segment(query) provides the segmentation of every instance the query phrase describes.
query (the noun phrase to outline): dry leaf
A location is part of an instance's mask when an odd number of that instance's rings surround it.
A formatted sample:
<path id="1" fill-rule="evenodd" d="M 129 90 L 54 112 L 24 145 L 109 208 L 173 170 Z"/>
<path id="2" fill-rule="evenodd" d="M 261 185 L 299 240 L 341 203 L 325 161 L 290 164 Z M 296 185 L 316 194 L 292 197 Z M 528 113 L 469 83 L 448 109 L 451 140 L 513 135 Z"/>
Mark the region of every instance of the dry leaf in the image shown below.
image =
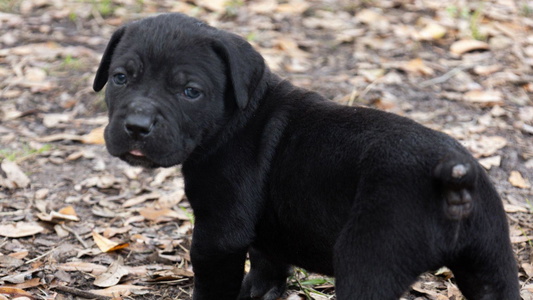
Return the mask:
<path id="1" fill-rule="evenodd" d="M 10 297 L 14 298 L 23 297 L 27 297 L 31 299 L 35 299 L 34 298 L 31 293 L 25 291 L 19 288 L 9 287 L 4 287 L 0 286 L 0 294 L 12 296 Z"/>
<path id="2" fill-rule="evenodd" d="M 152 273 L 151 276 L 152 279 L 149 281 L 157 281 L 172 280 L 181 278 L 186 277 L 193 277 L 194 273 L 193 272 L 183 268 L 172 268 L 174 269 L 167 270 L 163 270 Z"/>
<path id="3" fill-rule="evenodd" d="M 489 45 L 485 42 L 477 40 L 462 40 L 455 42 L 451 45 L 450 50 L 453 54 L 460 55 L 462 55 L 468 52 L 478 50 L 487 50 L 489 49 Z"/>
<path id="4" fill-rule="evenodd" d="M 157 192 L 153 192 L 151 193 L 145 194 L 132 198 L 128 200 L 123 203 L 123 207 L 128 208 L 126 207 L 131 207 L 142 203 L 148 200 L 156 199 L 160 197 L 160 194 Z"/>
<path id="5" fill-rule="evenodd" d="M 416 59 L 411 60 L 403 64 L 401 68 L 406 71 L 410 73 L 425 75 L 433 75 L 434 73 L 433 69 L 427 66 L 424 61 L 420 58 L 416 58 Z"/>
<path id="6" fill-rule="evenodd" d="M 190 218 L 182 211 L 176 211 L 169 208 L 160 209 L 160 210 L 152 208 L 144 208 L 138 212 L 145 218 L 151 221 L 159 222 L 168 221 L 173 219 L 184 220 L 189 220 Z"/>
<path id="7" fill-rule="evenodd" d="M 261 0 L 257 1 L 251 1 L 248 7 L 250 11 L 260 14 L 271 13 L 276 9 L 278 5 L 278 1 L 276 0 Z"/>
<path id="8" fill-rule="evenodd" d="M 76 214 L 75 210 L 72 206 L 68 206 L 58 211 L 60 212 L 51 211 L 48 215 L 43 213 L 38 213 L 37 216 L 40 220 L 50 222 L 59 222 L 65 220 L 75 221 L 79 221 L 80 220 Z"/>
<path id="9" fill-rule="evenodd" d="M 502 105 L 504 104 L 503 99 L 503 95 L 501 91 L 495 90 L 488 90 L 484 91 L 478 90 L 473 90 L 464 94 L 463 100 L 469 102 L 479 104 L 483 106 L 489 106 Z"/>
<path id="10" fill-rule="evenodd" d="M 490 65 L 486 66 L 481 65 L 474 67 L 473 71 L 477 74 L 483 76 L 487 76 L 492 74 L 502 69 L 502 66 L 500 65 Z"/>
<path id="11" fill-rule="evenodd" d="M 26 251 L 21 251 L 9 254 L 8 256 L 19 259 L 22 259 L 28 256 L 29 252 L 30 251 L 24 250 Z"/>
<path id="12" fill-rule="evenodd" d="M 103 235 L 104 237 L 109 238 L 110 238 L 116 235 L 116 234 L 120 234 L 128 232 L 133 228 L 129 225 L 121 228 L 115 228 L 109 227 L 104 230 Z"/>
<path id="13" fill-rule="evenodd" d="M 0 225 L 0 235 L 12 238 L 16 238 L 29 236 L 37 234 L 43 231 L 45 229 L 39 225 L 34 223 L 22 222 L 18 222 L 14 224 Z"/>
<path id="14" fill-rule="evenodd" d="M 71 116 L 68 114 L 62 114 L 53 113 L 49 114 L 45 114 L 43 117 L 43 123 L 47 128 L 51 128 L 55 127 L 61 123 L 66 123 L 70 121 L 71 121 Z"/>
<path id="15" fill-rule="evenodd" d="M 501 156 L 499 155 L 496 156 L 479 159 L 479 163 L 486 169 L 489 170 L 493 167 L 499 167 L 501 164 Z"/>
<path id="16" fill-rule="evenodd" d="M 108 287 L 113 286 L 119 283 L 122 277 L 128 275 L 128 271 L 123 266 L 123 258 L 120 256 L 118 256 L 117 260 L 111 264 L 107 270 L 103 273 L 95 278 L 93 284 L 100 287 Z"/>
<path id="17" fill-rule="evenodd" d="M 415 35 L 415 38 L 419 40 L 425 40 L 427 41 L 440 39 L 445 36 L 447 31 L 446 28 L 436 23 L 429 23 L 419 32 Z"/>
<path id="18" fill-rule="evenodd" d="M 527 179 L 524 178 L 520 172 L 516 171 L 511 171 L 509 179 L 509 182 L 515 187 L 521 188 L 524 189 L 530 188 L 531 186 Z"/>
<path id="19" fill-rule="evenodd" d="M 511 239 L 511 243 L 519 243 L 533 241 L 533 236 L 513 236 L 509 239 Z"/>
<path id="20" fill-rule="evenodd" d="M 499 150 L 503 148 L 507 145 L 507 139 L 503 137 L 497 136 L 481 136 L 478 140 L 474 140 L 462 141 L 463 145 L 473 152 L 474 156 L 478 158 L 481 157 L 487 157 L 495 154 Z"/>
<path id="21" fill-rule="evenodd" d="M 275 48 L 280 50 L 292 57 L 297 58 L 305 58 L 309 56 L 310 55 L 306 52 L 300 49 L 297 43 L 294 39 L 282 38 L 278 38 L 273 42 Z"/>
<path id="22" fill-rule="evenodd" d="M 82 136 L 81 138 L 81 142 L 85 144 L 96 144 L 101 145 L 105 144 L 104 136 L 104 132 L 105 126 L 101 126 L 92 130 L 87 134 Z"/>
<path id="23" fill-rule="evenodd" d="M 508 204 L 504 204 L 504 210 L 509 213 L 513 213 L 520 212 L 528 213 L 530 211 L 525 207 L 516 205 Z"/>
<path id="24" fill-rule="evenodd" d="M 362 23 L 364 23 L 368 25 L 371 25 L 379 21 L 382 21 L 387 20 L 382 15 L 370 9 L 364 9 L 360 11 L 359 11 L 355 17 L 355 19 Z"/>
<path id="25" fill-rule="evenodd" d="M 24 264 L 24 260 L 20 259 L 6 255 L 0 255 L 0 267 L 5 268 L 9 268 L 18 267 Z"/>
<path id="26" fill-rule="evenodd" d="M 125 248 L 129 246 L 129 244 L 127 243 L 120 244 L 104 237 L 95 231 L 92 232 L 93 239 L 98 247 L 102 252 L 110 252 Z"/>
<path id="27" fill-rule="evenodd" d="M 81 261 L 75 261 L 71 262 L 68 262 L 61 264 L 57 266 L 57 269 L 69 272 L 75 272 L 73 271 L 89 273 L 94 275 L 98 275 L 104 273 L 107 268 L 104 266 L 92 263 L 85 262 Z"/>
<path id="28" fill-rule="evenodd" d="M 144 286 L 128 285 L 117 285 L 105 289 L 97 290 L 89 290 L 89 292 L 99 295 L 105 296 L 112 297 L 115 299 L 119 296 L 126 296 L 130 295 L 132 290 L 149 290 L 152 288 Z"/>
<path id="29" fill-rule="evenodd" d="M 168 194 L 163 194 L 157 201 L 158 207 L 163 208 L 170 208 L 174 207 L 182 201 L 185 195 L 184 189 L 183 188 L 179 188 Z"/>
<path id="30" fill-rule="evenodd" d="M 44 82 L 47 76 L 46 71 L 40 68 L 32 67 L 28 68 L 26 68 L 25 73 L 25 80 L 32 82 Z"/>
<path id="31" fill-rule="evenodd" d="M 292 0 L 287 3 L 283 3 L 278 5 L 276 9 L 276 12 L 280 13 L 291 14 L 300 15 L 304 13 L 310 6 L 311 5 L 307 2 L 303 0 Z"/>
<path id="32" fill-rule="evenodd" d="M 30 180 L 26 174 L 22 171 L 18 165 L 14 162 L 4 159 L 1 164 L 0 167 L 5 174 L 6 174 L 7 178 L 2 178 L 0 172 L 0 186 L 10 189 L 21 188 L 25 188 L 29 186 Z"/>
<path id="33" fill-rule="evenodd" d="M 220 13 L 225 11 L 226 5 L 227 7 L 228 0 L 195 0 L 194 3 L 198 6 L 203 7 L 211 11 L 218 12 Z"/>

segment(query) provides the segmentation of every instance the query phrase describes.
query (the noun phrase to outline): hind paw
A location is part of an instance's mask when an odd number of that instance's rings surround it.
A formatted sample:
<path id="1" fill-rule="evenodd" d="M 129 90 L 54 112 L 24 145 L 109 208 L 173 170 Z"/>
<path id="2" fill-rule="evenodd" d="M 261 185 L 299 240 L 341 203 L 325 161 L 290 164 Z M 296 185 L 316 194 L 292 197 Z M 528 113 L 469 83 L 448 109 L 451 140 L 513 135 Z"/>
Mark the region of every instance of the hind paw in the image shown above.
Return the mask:
<path id="1" fill-rule="evenodd" d="M 286 289 L 286 279 L 285 277 L 277 279 L 269 278 L 262 278 L 262 274 L 252 271 L 248 274 L 247 274 L 244 280 L 239 297 L 239 300 L 257 299 L 268 300 L 275 300 L 280 299 L 283 295 Z"/>
<path id="2" fill-rule="evenodd" d="M 465 218 L 469 216 L 472 211 L 473 206 L 472 199 L 471 195 L 468 190 L 464 189 L 457 190 L 448 190 L 446 194 L 446 210 L 447 214 L 451 219 L 456 220 L 460 220 Z"/>

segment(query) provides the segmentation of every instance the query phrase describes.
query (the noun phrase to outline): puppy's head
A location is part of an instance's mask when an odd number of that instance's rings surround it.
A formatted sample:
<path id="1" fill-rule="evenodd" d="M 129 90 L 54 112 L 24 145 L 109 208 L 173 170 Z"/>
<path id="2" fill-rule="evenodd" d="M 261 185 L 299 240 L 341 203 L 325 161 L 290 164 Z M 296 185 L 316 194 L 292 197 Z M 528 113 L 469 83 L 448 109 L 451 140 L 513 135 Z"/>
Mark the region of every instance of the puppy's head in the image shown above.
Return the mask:
<path id="1" fill-rule="evenodd" d="M 245 40 L 233 34 L 213 28 L 193 18 L 180 14 L 165 14 L 124 25 L 113 34 L 104 53 L 93 84 L 94 91 L 99 91 L 106 85 L 106 102 L 109 112 L 109 123 L 105 131 L 106 146 L 110 153 L 132 164 L 150 167 L 167 167 L 184 162 L 191 153 L 207 139 L 215 136 L 229 119 L 247 108 L 261 82 L 265 69 L 264 60 Z"/>

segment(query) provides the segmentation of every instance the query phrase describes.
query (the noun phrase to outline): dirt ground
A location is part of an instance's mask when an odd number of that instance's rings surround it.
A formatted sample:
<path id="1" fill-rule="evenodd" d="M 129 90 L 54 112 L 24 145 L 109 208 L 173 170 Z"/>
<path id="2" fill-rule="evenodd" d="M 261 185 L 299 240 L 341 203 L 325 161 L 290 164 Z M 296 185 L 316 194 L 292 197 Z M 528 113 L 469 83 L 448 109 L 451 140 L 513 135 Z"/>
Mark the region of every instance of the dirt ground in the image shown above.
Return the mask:
<path id="1" fill-rule="evenodd" d="M 0 299 L 183 299 L 190 299 L 193 280 L 188 254 L 194 218 L 185 197 L 179 167 L 154 170 L 133 168 L 107 154 L 102 138 L 102 129 L 107 121 L 102 93 L 93 93 L 91 86 L 100 57 L 112 32 L 125 22 L 163 12 L 181 12 L 201 18 L 210 24 L 245 36 L 263 55 L 272 69 L 300 86 L 315 90 L 341 104 L 370 106 L 407 116 L 427 126 L 450 134 L 470 149 L 487 170 L 501 195 L 509 219 L 512 240 L 520 270 L 523 299 L 533 299 L 533 203 L 533 2 L 526 0 L 449 1 L 329 0 L 193 0 L 189 1 L 115 0 L 18 0 L 0 0 Z M 449 270 L 442 269 L 424 274 L 405 295 L 405 299 L 462 299 Z M 334 299 L 333 280 L 298 269 L 289 280 L 289 299 Z"/>

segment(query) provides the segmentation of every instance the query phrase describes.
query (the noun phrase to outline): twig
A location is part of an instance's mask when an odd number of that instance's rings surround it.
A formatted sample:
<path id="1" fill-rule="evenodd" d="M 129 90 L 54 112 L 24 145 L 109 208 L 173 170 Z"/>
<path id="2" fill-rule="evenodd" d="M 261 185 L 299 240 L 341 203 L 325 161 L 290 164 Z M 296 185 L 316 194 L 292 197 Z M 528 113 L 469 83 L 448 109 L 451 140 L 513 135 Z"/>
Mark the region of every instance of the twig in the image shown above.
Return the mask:
<path id="1" fill-rule="evenodd" d="M 353 90 L 352 93 L 350 96 L 350 100 L 348 104 L 348 106 L 352 106 L 355 99 L 361 99 L 376 86 L 382 77 L 379 77 L 366 86 L 364 90 L 360 94 L 356 96 L 356 94 Z"/>
<path id="2" fill-rule="evenodd" d="M 76 238 L 82 245 L 85 249 L 88 249 L 89 247 L 85 241 L 72 229 L 67 226 L 63 223 L 62 222 L 61 226 L 63 229 L 73 234 Z"/>
<path id="3" fill-rule="evenodd" d="M 91 299 L 104 300 L 111 300 L 112 298 L 113 297 L 104 296 L 89 292 L 66 286 L 57 286 L 53 288 L 57 290 L 59 290 L 58 291 L 74 295 L 83 298 Z"/>
<path id="4" fill-rule="evenodd" d="M 420 83 L 419 86 L 424 87 L 431 85 L 443 83 L 447 81 L 461 72 L 472 67 L 473 66 L 467 65 L 469 66 L 459 66 L 440 76 Z"/>
<path id="5" fill-rule="evenodd" d="M 25 262 L 25 264 L 29 264 L 42 258 L 48 255 L 53 252 L 56 248 L 55 246 L 54 248 L 48 251 L 43 254 L 32 259 Z"/>

